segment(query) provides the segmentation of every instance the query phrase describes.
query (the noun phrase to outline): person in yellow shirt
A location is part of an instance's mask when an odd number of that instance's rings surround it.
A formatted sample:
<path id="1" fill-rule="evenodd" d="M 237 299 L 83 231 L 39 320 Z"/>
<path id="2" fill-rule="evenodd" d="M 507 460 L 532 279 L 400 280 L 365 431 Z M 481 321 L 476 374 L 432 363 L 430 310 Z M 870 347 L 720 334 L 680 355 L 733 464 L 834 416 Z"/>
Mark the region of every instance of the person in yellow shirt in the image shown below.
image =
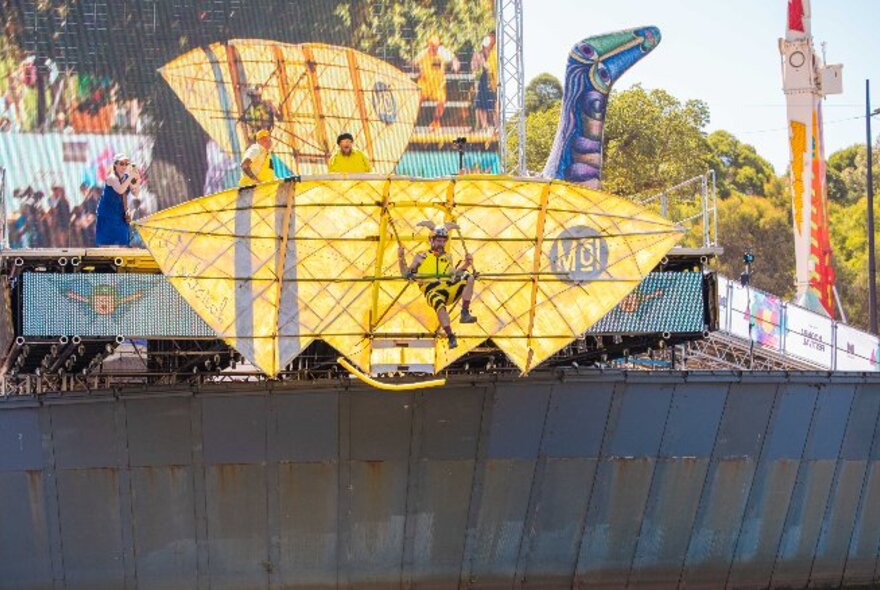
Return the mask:
<path id="1" fill-rule="evenodd" d="M 246 149 L 241 165 L 242 174 L 238 186 L 252 186 L 259 183 L 276 180 L 272 162 L 272 139 L 269 131 L 262 129 L 255 134 L 256 141 Z"/>
<path id="2" fill-rule="evenodd" d="M 405 255 L 407 250 L 401 245 L 398 249 L 398 261 L 401 274 L 411 280 L 416 280 L 429 305 L 436 311 L 439 322 L 448 339 L 450 349 L 457 348 L 457 339 L 451 328 L 451 321 L 447 307 L 451 307 L 461 298 L 462 308 L 459 321 L 466 324 L 477 322 L 477 318 L 471 314 L 469 309 L 474 290 L 475 275 L 466 271 L 470 267 L 473 271 L 473 257 L 469 254 L 455 267 L 450 255 L 446 253 L 445 248 L 449 238 L 449 230 L 458 226 L 453 223 L 447 223 L 436 228 L 432 222 L 422 222 L 418 224 L 431 228 L 432 232 L 429 238 L 430 251 L 417 253 L 411 265 L 407 266 Z"/>
<path id="3" fill-rule="evenodd" d="M 446 88 L 446 70 L 447 64 L 451 64 L 452 72 L 458 72 L 460 68 L 460 63 L 456 56 L 448 49 L 442 45 L 439 36 L 434 35 L 429 39 L 427 47 L 416 56 L 414 64 L 419 70 L 418 86 L 421 92 L 422 101 L 435 101 L 436 105 L 432 122 L 429 127 L 432 130 L 439 130 L 442 116 L 445 110 L 447 97 Z"/>
<path id="4" fill-rule="evenodd" d="M 339 149 L 331 158 L 328 164 L 328 169 L 330 173 L 346 173 L 350 174 L 365 173 L 370 173 L 372 169 L 369 161 L 366 155 L 353 147 L 353 137 L 350 133 L 346 132 L 339 135 L 337 139 L 337 143 Z"/>

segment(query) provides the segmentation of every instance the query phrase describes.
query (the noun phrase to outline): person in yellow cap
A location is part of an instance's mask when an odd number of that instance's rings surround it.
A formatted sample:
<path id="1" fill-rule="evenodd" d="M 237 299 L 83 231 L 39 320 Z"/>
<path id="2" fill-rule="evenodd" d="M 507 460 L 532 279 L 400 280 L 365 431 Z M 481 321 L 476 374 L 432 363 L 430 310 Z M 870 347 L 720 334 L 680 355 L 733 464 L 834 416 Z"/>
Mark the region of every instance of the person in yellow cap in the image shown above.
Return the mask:
<path id="1" fill-rule="evenodd" d="M 450 63 L 453 72 L 458 72 L 460 68 L 460 63 L 456 56 L 451 51 L 441 44 L 439 36 L 433 34 L 428 41 L 428 45 L 415 57 L 414 64 L 419 70 L 418 86 L 421 92 L 422 101 L 436 101 L 433 119 L 428 128 L 434 131 L 439 130 L 441 119 L 445 110 L 447 97 L 446 86 L 446 68 Z"/>
<path id="2" fill-rule="evenodd" d="M 366 155 L 353 147 L 353 137 L 350 133 L 346 132 L 339 135 L 337 139 L 337 143 L 339 149 L 331 158 L 328 164 L 328 169 L 330 173 L 347 173 L 351 174 L 364 173 L 370 173 L 372 169 L 369 161 Z"/>
<path id="3" fill-rule="evenodd" d="M 271 150 L 272 140 L 269 131 L 264 129 L 257 132 L 255 143 L 249 146 L 245 152 L 241 165 L 242 174 L 238 186 L 251 186 L 259 183 L 271 181 L 276 179 L 273 167 Z"/>

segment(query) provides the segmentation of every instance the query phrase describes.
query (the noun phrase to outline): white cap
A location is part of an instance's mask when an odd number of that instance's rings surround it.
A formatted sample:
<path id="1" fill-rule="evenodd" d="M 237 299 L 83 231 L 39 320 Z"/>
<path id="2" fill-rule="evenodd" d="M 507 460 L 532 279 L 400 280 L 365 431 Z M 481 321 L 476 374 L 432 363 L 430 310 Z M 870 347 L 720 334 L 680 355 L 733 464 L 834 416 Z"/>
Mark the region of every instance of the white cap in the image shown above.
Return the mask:
<path id="1" fill-rule="evenodd" d="M 113 162 L 114 164 L 121 161 L 130 161 L 130 160 L 126 154 L 122 153 L 116 153 L 113 158 Z"/>

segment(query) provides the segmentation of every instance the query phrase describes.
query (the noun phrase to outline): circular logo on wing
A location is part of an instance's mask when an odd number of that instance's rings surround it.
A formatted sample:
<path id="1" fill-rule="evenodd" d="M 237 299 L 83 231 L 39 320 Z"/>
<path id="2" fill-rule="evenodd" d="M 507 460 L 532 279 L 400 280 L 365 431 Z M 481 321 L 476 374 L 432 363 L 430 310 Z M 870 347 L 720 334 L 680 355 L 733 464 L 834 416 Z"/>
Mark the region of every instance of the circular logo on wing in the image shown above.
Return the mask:
<path id="1" fill-rule="evenodd" d="M 381 121 L 387 124 L 391 124 L 396 121 L 398 110 L 395 97 L 390 87 L 385 83 L 381 81 L 376 81 L 373 87 L 373 92 L 372 103 L 377 116 Z"/>
<path id="2" fill-rule="evenodd" d="M 585 226 L 576 226 L 563 230 L 554 241 L 549 254 L 552 272 L 567 275 L 567 281 L 578 283 L 584 282 L 597 277 L 606 269 L 608 261 L 608 247 L 606 241 L 595 229 Z"/>

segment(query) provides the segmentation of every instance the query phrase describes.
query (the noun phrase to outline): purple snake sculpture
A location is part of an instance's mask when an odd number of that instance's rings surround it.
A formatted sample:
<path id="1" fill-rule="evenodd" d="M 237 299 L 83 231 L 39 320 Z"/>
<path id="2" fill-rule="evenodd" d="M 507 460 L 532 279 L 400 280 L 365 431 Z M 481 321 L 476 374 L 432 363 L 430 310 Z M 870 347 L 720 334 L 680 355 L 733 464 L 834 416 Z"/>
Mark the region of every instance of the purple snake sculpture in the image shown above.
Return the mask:
<path id="1" fill-rule="evenodd" d="M 659 43 L 661 38 L 659 28 L 647 26 L 587 38 L 578 43 L 570 52 L 567 64 L 560 121 L 551 151 L 543 173 L 544 177 L 561 179 L 593 188 L 599 188 L 603 161 L 602 146 L 605 117 L 609 93 L 613 85 L 622 74 L 653 50 Z"/>

